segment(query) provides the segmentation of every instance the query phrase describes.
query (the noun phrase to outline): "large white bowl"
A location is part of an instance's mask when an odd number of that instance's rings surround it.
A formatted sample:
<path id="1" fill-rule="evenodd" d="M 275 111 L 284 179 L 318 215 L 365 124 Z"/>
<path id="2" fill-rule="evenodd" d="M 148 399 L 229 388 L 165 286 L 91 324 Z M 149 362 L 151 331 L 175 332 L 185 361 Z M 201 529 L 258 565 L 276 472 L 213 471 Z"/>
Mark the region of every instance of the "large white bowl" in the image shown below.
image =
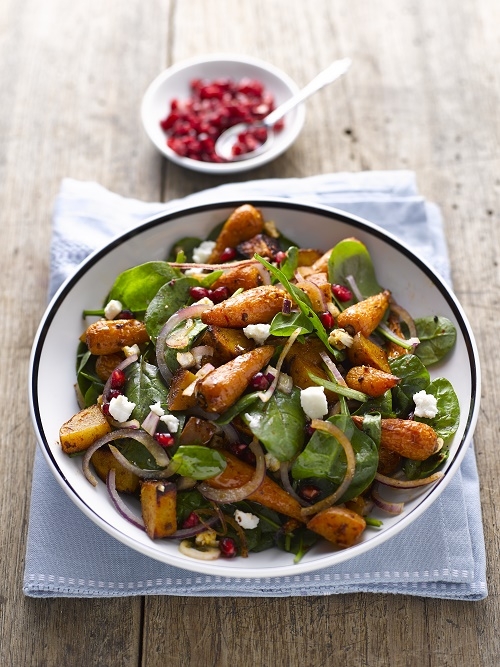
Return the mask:
<path id="1" fill-rule="evenodd" d="M 258 79 L 274 97 L 276 106 L 286 101 L 298 91 L 298 87 L 286 73 L 271 64 L 255 58 L 228 54 L 219 54 L 193 58 L 179 63 L 163 71 L 149 86 L 143 98 L 141 109 L 141 116 L 144 128 L 148 136 L 156 147 L 166 158 L 179 165 L 195 171 L 212 174 L 225 174 L 238 173 L 259 167 L 278 157 L 295 141 L 301 130 L 305 119 L 305 106 L 301 105 L 288 113 L 285 118 L 285 126 L 276 136 L 270 148 L 258 156 L 237 162 L 223 163 L 203 162 L 180 156 L 167 146 L 165 133 L 160 126 L 160 121 L 168 115 L 171 100 L 175 98 L 182 100 L 191 96 L 190 83 L 193 79 L 205 79 L 209 80 L 226 77 L 237 81 L 246 77 Z"/>
<path id="2" fill-rule="evenodd" d="M 445 477 L 431 488 L 425 487 L 417 497 L 406 503 L 404 512 L 397 517 L 384 516 L 381 530 L 366 530 L 362 542 L 346 550 L 335 550 L 325 543 L 315 546 L 297 565 L 290 554 L 275 549 L 241 558 L 208 562 L 191 559 L 181 554 L 176 543 L 166 540 L 151 541 L 143 531 L 132 526 L 115 511 L 102 482 L 95 489 L 85 480 L 81 469 L 81 460 L 65 456 L 58 443 L 59 427 L 78 410 L 74 389 L 76 346 L 83 327 L 81 310 L 99 307 L 118 272 L 146 261 L 164 259 L 173 243 L 187 233 L 204 237 L 237 206 L 244 202 L 232 201 L 180 209 L 154 218 L 118 237 L 90 256 L 57 292 L 43 317 L 33 347 L 31 362 L 30 402 L 32 418 L 40 447 L 57 480 L 73 502 L 102 529 L 130 547 L 153 558 L 188 570 L 224 576 L 245 577 L 284 576 L 323 568 L 354 557 L 380 544 L 410 524 L 435 501 L 457 470 L 471 440 L 479 411 L 480 376 L 477 350 L 469 324 L 456 298 L 432 269 L 392 236 L 368 222 L 333 209 L 269 198 L 251 202 L 261 209 L 265 218 L 274 220 L 287 236 L 303 246 L 326 250 L 344 237 L 355 236 L 366 244 L 373 258 L 379 282 L 393 292 L 395 299 L 415 316 L 441 314 L 452 320 L 457 328 L 457 343 L 451 355 L 444 361 L 431 369 L 431 376 L 446 376 L 452 383 L 458 396 L 461 410 L 460 425 L 451 445 L 451 456 L 445 467 Z"/>

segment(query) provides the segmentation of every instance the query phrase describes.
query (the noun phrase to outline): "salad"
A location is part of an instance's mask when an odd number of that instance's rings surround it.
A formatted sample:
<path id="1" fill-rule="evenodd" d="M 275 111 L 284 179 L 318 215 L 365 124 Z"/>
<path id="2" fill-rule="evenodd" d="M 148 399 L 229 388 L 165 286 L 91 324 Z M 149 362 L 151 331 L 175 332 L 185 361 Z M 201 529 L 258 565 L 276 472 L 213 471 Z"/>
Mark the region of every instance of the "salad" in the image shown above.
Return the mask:
<path id="1" fill-rule="evenodd" d="M 83 474 L 92 485 L 105 483 L 116 510 L 154 539 L 178 540 L 181 553 L 199 559 L 231 558 L 275 547 L 291 552 L 297 561 L 320 539 L 333 549 L 347 548 L 359 542 L 365 530 L 376 530 L 382 522 L 371 515 L 374 507 L 389 516 L 401 513 L 405 503 L 389 499 L 387 488 L 414 489 L 438 482 L 460 419 L 459 400 L 447 378 L 431 378 L 428 368 L 450 353 L 457 337 L 453 323 L 438 313 L 416 319 L 392 298 L 389 285 L 379 285 L 368 248 L 356 238 L 344 238 L 327 251 L 298 247 L 251 205 L 239 206 L 206 240 L 188 237 L 178 240 L 165 261 L 152 261 L 130 268 L 117 276 L 101 308 L 83 313 L 86 323 L 77 351 L 77 394 L 81 410 L 60 428 L 60 445 L 67 455 L 81 457 Z"/>

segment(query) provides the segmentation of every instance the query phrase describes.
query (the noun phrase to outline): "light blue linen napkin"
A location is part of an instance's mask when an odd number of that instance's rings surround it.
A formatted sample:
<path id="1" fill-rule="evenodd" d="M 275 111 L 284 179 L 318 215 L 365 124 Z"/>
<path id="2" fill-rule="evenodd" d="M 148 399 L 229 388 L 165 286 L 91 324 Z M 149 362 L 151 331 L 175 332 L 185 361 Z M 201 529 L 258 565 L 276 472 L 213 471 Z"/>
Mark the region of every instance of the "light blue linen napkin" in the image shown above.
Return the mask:
<path id="1" fill-rule="evenodd" d="M 108 597 L 136 595 L 271 597 L 367 592 L 391 593 L 464 600 L 479 600 L 487 596 L 485 555 L 475 451 L 470 447 L 458 472 L 434 504 L 409 527 L 378 547 L 347 562 L 312 573 L 293 576 L 253 579 L 200 575 L 163 564 L 133 551 L 97 527 L 71 502 L 54 478 L 38 447 L 35 460 L 23 591 L 29 597 Z M 330 174 L 300 179 L 272 179 L 225 185 L 186 197 L 183 202 L 193 204 L 229 197 L 248 200 L 268 195 L 293 198 L 333 206 L 366 218 L 398 236 L 435 267 L 446 280 L 450 280 L 448 259 L 439 210 L 418 194 L 413 173 L 407 171 Z M 180 202 L 146 203 L 121 197 L 96 184 L 65 179 L 56 202 L 51 259 L 51 294 L 88 254 L 114 236 L 150 216 L 176 206 Z"/>

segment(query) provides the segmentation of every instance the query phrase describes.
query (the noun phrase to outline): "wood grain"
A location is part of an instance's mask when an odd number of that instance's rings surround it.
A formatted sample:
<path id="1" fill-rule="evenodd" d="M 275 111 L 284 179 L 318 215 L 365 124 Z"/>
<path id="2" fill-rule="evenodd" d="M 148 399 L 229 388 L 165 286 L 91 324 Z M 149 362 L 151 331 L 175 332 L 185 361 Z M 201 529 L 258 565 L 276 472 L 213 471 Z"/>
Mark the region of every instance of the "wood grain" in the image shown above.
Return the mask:
<path id="1" fill-rule="evenodd" d="M 0 5 L 0 188 L 2 243 L 0 249 L 2 272 L 0 346 L 3 435 L 0 441 L 0 507 L 3 529 L 0 536 L 0 664 L 10 667 L 76 665 L 173 666 L 335 665 L 381 667 L 496 667 L 500 660 L 498 490 L 500 467 L 498 420 L 500 357 L 494 353 L 499 309 L 500 188 L 499 119 L 500 5 L 494 0 L 398 0 L 350 0 L 257 0 L 242 2 L 193 0 L 65 1 L 5 0 Z M 25 600 L 21 591 L 34 443 L 27 407 L 26 386 L 30 346 L 46 301 L 52 205 L 62 177 L 95 180 L 118 193 L 147 200 L 171 199 L 228 181 L 366 169 L 415 169 L 421 193 L 441 206 L 448 240 L 455 289 L 477 336 L 483 372 L 481 415 L 475 440 L 479 468 L 487 550 L 489 597 L 478 604 L 387 595 L 353 595 L 281 599 L 126 598 L 117 600 Z M 251 54 L 275 63 L 303 85 L 333 59 L 348 55 L 355 60 L 350 75 L 310 100 L 304 130 L 294 146 L 274 163 L 233 179 L 194 174 L 164 162 L 148 143 L 139 124 L 139 103 L 146 86 L 162 68 L 189 56 L 220 51 Z"/>

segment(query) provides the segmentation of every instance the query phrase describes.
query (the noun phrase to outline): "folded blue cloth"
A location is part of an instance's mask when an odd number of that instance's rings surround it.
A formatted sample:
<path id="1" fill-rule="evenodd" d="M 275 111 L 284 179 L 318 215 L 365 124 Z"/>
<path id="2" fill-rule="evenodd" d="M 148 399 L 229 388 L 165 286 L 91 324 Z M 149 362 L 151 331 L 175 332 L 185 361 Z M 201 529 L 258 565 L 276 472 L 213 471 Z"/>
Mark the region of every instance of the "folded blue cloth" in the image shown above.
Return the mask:
<path id="1" fill-rule="evenodd" d="M 369 552 L 335 566 L 312 573 L 293 576 L 252 579 L 200 575 L 161 563 L 133 551 L 97 527 L 71 502 L 54 478 L 38 448 L 35 458 L 23 593 L 29 596 L 107 597 L 149 594 L 238 597 L 317 595 L 356 592 L 394 593 L 463 600 L 479 600 L 487 596 L 485 555 L 477 472 L 473 446 L 467 452 L 460 469 L 434 504 L 409 527 Z M 449 266 L 439 210 L 419 196 L 412 171 L 330 174 L 300 179 L 275 179 L 225 185 L 186 197 L 182 202 L 193 204 L 230 197 L 249 200 L 268 195 L 298 199 L 336 207 L 368 219 L 401 238 L 449 281 Z M 152 215 L 178 206 L 181 202 L 147 203 L 121 197 L 96 184 L 65 179 L 55 205 L 50 288 L 51 294 L 88 254 L 114 236 Z"/>

